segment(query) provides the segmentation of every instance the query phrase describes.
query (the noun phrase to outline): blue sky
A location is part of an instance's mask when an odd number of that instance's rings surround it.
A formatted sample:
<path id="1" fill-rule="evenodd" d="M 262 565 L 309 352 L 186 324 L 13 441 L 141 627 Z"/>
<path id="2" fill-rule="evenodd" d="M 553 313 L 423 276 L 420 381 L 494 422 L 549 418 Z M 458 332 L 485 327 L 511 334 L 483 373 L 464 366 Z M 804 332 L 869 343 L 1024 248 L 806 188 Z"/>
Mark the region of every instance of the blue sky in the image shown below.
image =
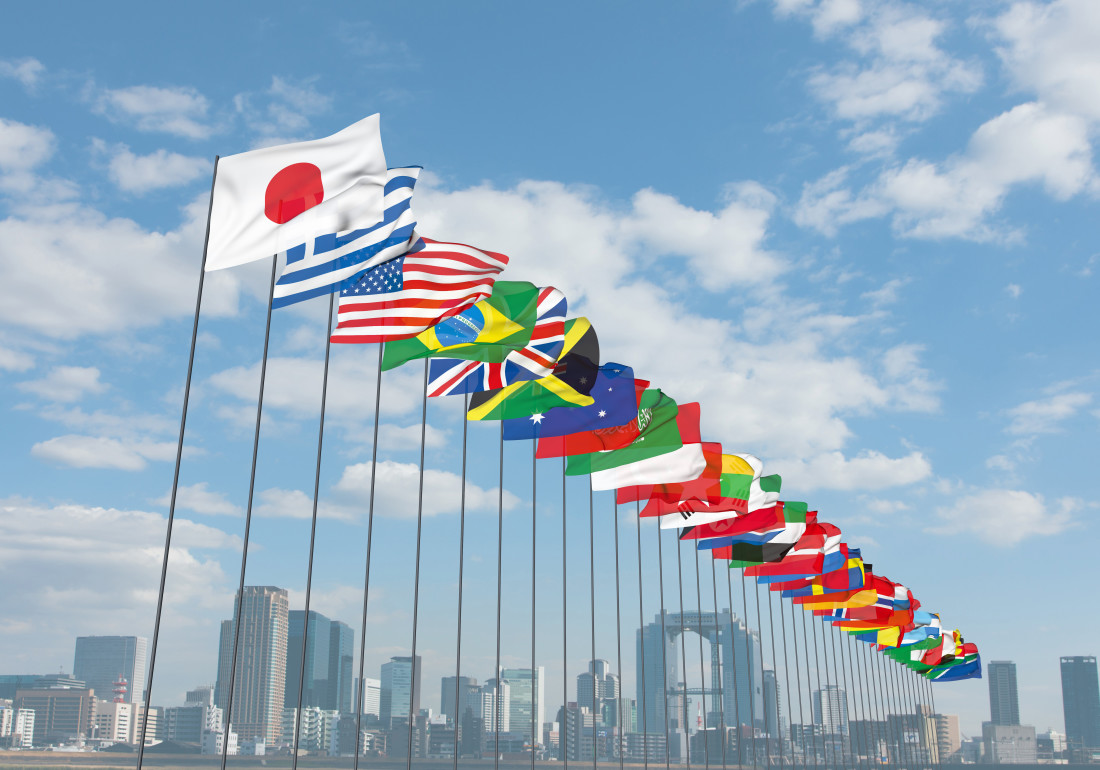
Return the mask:
<path id="1" fill-rule="evenodd" d="M 368 7 L 118 6 L 109 17 L 88 6 L 14 8 L 0 32 L 0 421 L 6 458 L 0 489 L 0 647 L 11 673 L 69 670 L 76 634 L 150 633 L 213 155 L 328 134 L 378 111 L 388 163 L 425 167 L 414 201 L 423 234 L 509 253 L 508 278 L 558 286 L 598 330 L 605 358 L 629 364 L 680 401 L 702 401 L 706 439 L 758 456 L 783 477 L 785 498 L 810 500 L 884 574 L 904 583 L 991 658 L 1018 661 L 1023 721 L 1062 729 L 1058 655 L 1096 654 L 1097 622 L 1078 586 L 1095 580 L 1097 403 L 1096 206 L 1100 185 L 1092 155 L 1100 122 L 1100 8 L 1090 1 L 952 3 L 766 0 L 745 3 L 372 6 Z M 229 615 L 238 575 L 269 261 L 210 275 L 204 300 L 174 551 L 154 701 L 172 705 L 188 687 L 214 679 L 218 621 Z M 326 303 L 319 299 L 275 314 L 248 580 L 304 591 Z M 360 627 L 375 347 L 333 350 L 313 608 Z M 414 364 L 384 378 L 367 671 L 408 648 L 415 513 L 408 496 L 418 451 L 419 370 Z M 426 702 L 436 705 L 439 676 L 453 673 L 460 402 L 431 403 L 421 613 Z M 463 673 L 488 679 L 494 660 L 497 477 L 493 428 L 472 428 Z M 505 493 L 505 663 L 523 665 L 530 650 L 530 446 L 509 447 Z M 539 463 L 536 632 L 555 710 L 561 689 L 561 493 L 555 465 Z M 588 547 L 585 490 L 569 487 L 569 682 L 588 658 Z M 596 497 L 598 656 L 615 660 L 613 529 L 610 500 Z M 984 681 L 937 687 L 937 706 L 975 735 L 989 711 Z M 657 611 L 656 535 L 643 528 L 644 614 Z M 638 598 L 634 519 L 622 511 L 623 575 Z M 623 615 L 625 689 L 633 692 L 633 615 Z"/>

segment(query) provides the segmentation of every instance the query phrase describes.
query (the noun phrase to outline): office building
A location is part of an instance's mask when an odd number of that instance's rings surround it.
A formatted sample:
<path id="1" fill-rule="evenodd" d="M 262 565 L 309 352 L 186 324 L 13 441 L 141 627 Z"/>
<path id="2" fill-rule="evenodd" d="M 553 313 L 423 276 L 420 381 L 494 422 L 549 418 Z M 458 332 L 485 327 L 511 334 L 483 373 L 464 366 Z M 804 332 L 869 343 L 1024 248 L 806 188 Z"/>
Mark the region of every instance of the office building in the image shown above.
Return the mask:
<path id="1" fill-rule="evenodd" d="M 480 715 L 485 733 L 507 732 L 511 732 L 511 700 L 512 694 L 510 682 L 500 679 L 499 688 L 497 679 L 490 679 L 480 689 Z"/>
<path id="2" fill-rule="evenodd" d="M 300 672 L 304 672 L 301 696 L 303 707 L 316 707 L 326 710 L 352 711 L 353 630 L 343 622 L 331 620 L 318 612 L 310 611 L 308 624 L 305 623 L 305 611 L 295 610 L 288 613 L 288 635 L 286 661 L 284 708 L 296 708 L 298 704 Z M 306 632 L 305 662 L 303 667 L 303 632 Z"/>
<path id="3" fill-rule="evenodd" d="M 509 684 L 510 692 L 509 718 L 510 724 L 510 731 L 522 735 L 526 741 L 537 741 L 539 737 L 539 726 L 544 722 L 545 668 L 541 666 L 533 670 L 528 668 L 504 668 L 501 672 L 501 679 Z"/>
<path id="4" fill-rule="evenodd" d="M 230 729 L 238 735 L 240 740 L 261 739 L 268 745 L 278 743 L 282 733 L 282 714 L 284 706 L 288 626 L 288 594 L 286 590 L 272 586 L 246 586 L 243 593 L 234 598 L 234 611 L 240 601 L 240 627 L 237 650 L 236 667 L 232 665 L 232 651 L 237 629 L 233 620 L 222 621 L 218 672 L 214 695 L 216 705 L 224 711 L 228 706 L 230 681 L 233 676 L 232 710 L 229 717 Z"/>
<path id="5" fill-rule="evenodd" d="M 1096 658 L 1092 656 L 1068 656 L 1060 658 L 1060 663 L 1065 729 L 1065 738 L 1072 762 L 1086 760 L 1088 751 L 1100 749 L 1100 683 Z"/>
<path id="6" fill-rule="evenodd" d="M 947 761 L 961 749 L 961 736 L 958 716 L 951 714 L 934 714 L 936 735 L 936 742 L 939 762 Z"/>
<path id="7" fill-rule="evenodd" d="M 114 696 L 115 683 L 120 677 L 127 682 L 126 692 L 120 695 L 125 703 L 144 702 L 145 694 L 147 641 L 144 637 L 132 636 L 85 636 L 76 638 L 73 672 L 73 678 L 83 681 L 100 699 L 111 700 Z"/>
<path id="8" fill-rule="evenodd" d="M 363 691 L 361 707 L 363 715 L 372 715 L 376 718 L 380 716 L 381 680 L 373 678 L 364 677 L 362 681 L 363 683 Z"/>
<path id="9" fill-rule="evenodd" d="M 476 713 L 480 713 L 480 691 L 476 679 L 465 676 L 448 676 L 441 679 L 441 693 L 440 714 L 446 718 L 451 724 L 461 724 L 463 716 L 468 708 Z"/>
<path id="10" fill-rule="evenodd" d="M 1034 726 L 1008 725 L 997 725 L 989 722 L 983 724 L 984 761 L 994 764 L 1024 764 L 1033 765 L 1037 763 L 1036 732 Z"/>
<path id="11" fill-rule="evenodd" d="M 164 708 L 161 720 L 160 738 L 176 742 L 202 745 L 204 733 L 217 732 L 223 729 L 223 714 L 221 709 L 214 705 L 214 688 L 210 686 L 203 686 L 187 692 L 184 706 Z"/>
<path id="12" fill-rule="evenodd" d="M 1016 673 L 1016 663 L 1009 661 L 990 661 L 987 666 L 987 675 L 989 682 L 989 688 L 991 723 L 998 726 L 1011 726 L 1020 724 Z"/>
<path id="13" fill-rule="evenodd" d="M 784 728 L 787 720 L 782 712 L 783 706 L 780 687 L 773 669 L 764 669 L 762 673 L 763 701 L 763 717 L 766 733 L 773 739 L 782 737 L 785 732 Z"/>
<path id="14" fill-rule="evenodd" d="M 417 715 L 420 709 L 421 657 L 416 655 L 415 670 L 410 656 L 397 656 L 381 666 L 379 715 L 383 728 L 389 728 L 395 723 L 407 723 L 411 715 Z"/>
<path id="15" fill-rule="evenodd" d="M 39 747 L 66 742 L 79 741 L 92 737 L 97 703 L 94 691 L 89 688 L 57 688 L 53 689 L 33 689 L 17 691 L 13 706 L 16 711 L 23 710 L 33 711 L 35 715 L 33 730 L 33 745 Z"/>
<path id="16" fill-rule="evenodd" d="M 340 712 L 336 710 L 328 710 L 315 707 L 302 708 L 300 721 L 296 718 L 299 711 L 295 708 L 284 708 L 282 716 L 282 729 L 281 744 L 292 748 L 295 744 L 295 730 L 297 726 L 298 736 L 297 746 L 299 751 L 315 755 L 324 755 L 336 750 L 337 740 L 336 730 L 340 720 Z"/>
<path id="17" fill-rule="evenodd" d="M 610 665 L 606 660 L 599 659 L 590 661 L 587 671 L 577 676 L 577 703 L 588 707 L 596 716 L 598 726 L 612 726 L 617 722 L 618 699 L 620 692 L 619 677 L 611 672 Z"/>
<path id="18" fill-rule="evenodd" d="M 133 704 L 97 699 L 96 711 L 94 719 L 96 739 L 108 743 L 130 743 L 133 733 Z"/>
<path id="19" fill-rule="evenodd" d="M 826 685 L 821 689 L 813 691 L 812 708 L 814 724 L 821 726 L 823 731 L 826 735 L 833 734 L 847 735 L 848 731 L 848 720 L 847 697 L 846 692 L 835 685 Z"/>

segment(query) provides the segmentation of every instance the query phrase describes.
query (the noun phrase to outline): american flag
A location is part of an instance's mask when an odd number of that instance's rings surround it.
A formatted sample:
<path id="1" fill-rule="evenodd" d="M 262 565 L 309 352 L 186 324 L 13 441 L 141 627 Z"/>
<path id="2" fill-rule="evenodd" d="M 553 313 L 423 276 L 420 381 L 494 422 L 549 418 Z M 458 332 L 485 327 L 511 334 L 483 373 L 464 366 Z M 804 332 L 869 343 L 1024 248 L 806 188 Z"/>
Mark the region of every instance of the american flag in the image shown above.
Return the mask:
<path id="1" fill-rule="evenodd" d="M 357 284 L 342 290 L 338 310 L 338 325 L 331 338 L 336 343 L 369 343 L 413 337 L 442 320 L 489 296 L 496 277 L 509 262 L 507 256 L 461 244 L 440 242 L 422 238 L 406 255 L 369 269 Z"/>
<path id="2" fill-rule="evenodd" d="M 533 380 L 548 376 L 554 372 L 564 344 L 564 325 L 567 308 L 567 300 L 561 291 L 553 287 L 540 287 L 537 303 L 537 316 L 528 345 L 521 349 L 510 351 L 503 362 L 494 363 L 448 358 L 433 358 L 430 363 L 428 395 L 434 397 L 499 389 L 515 382 Z"/>

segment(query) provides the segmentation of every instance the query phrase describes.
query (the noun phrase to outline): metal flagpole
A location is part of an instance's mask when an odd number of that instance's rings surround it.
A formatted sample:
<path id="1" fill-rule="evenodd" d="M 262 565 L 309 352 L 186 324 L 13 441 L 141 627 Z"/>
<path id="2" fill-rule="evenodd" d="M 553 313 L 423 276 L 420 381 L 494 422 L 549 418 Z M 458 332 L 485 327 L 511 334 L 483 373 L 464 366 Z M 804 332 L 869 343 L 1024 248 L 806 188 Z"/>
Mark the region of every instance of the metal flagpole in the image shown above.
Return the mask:
<path id="1" fill-rule="evenodd" d="M 419 586 L 422 540 L 423 496 L 425 465 L 427 399 L 429 375 L 429 358 L 424 359 L 424 378 L 422 404 L 422 419 L 419 462 L 416 548 L 415 557 L 413 617 L 411 655 L 410 697 L 407 770 L 411 770 L 413 753 L 413 740 L 418 716 L 415 712 L 413 694 L 417 693 L 417 657 Z"/>
<path id="2" fill-rule="evenodd" d="M 336 293 L 331 293 L 328 311 L 323 382 L 316 457 L 315 479 L 312 508 L 311 527 L 303 620 L 301 663 L 299 671 L 299 682 L 292 757 L 292 770 L 297 770 L 301 714 L 303 704 L 305 667 L 309 625 L 309 618 L 316 529 L 318 514 L 319 490 L 327 393 L 331 346 L 332 319 Z M 228 744 L 228 732 L 225 737 L 225 743 Z"/>
<path id="3" fill-rule="evenodd" d="M 531 595 L 531 683 L 532 703 L 531 768 L 534 769 L 536 750 L 539 744 L 538 725 L 538 711 L 535 705 L 543 695 L 540 689 L 544 683 L 536 680 L 536 571 L 537 495 L 537 440 L 532 440 L 532 512 L 532 537 L 531 574 L 532 578 Z"/>
<path id="4" fill-rule="evenodd" d="M 234 636 L 230 668 L 230 678 L 226 708 L 224 714 L 224 729 L 221 763 L 221 770 L 225 770 L 227 761 L 228 739 L 232 723 L 233 707 L 238 652 L 241 629 L 240 617 L 242 612 L 248 550 L 250 542 L 250 527 L 253 504 L 264 391 L 266 382 L 266 372 L 269 347 L 273 294 L 275 283 L 278 258 L 276 254 L 272 258 L 272 267 L 260 377 L 251 464 L 249 487 L 246 510 L 239 584 L 232 624 Z"/>
<path id="5" fill-rule="evenodd" d="M 642 588 L 643 584 L 642 571 L 641 528 L 639 510 L 639 505 L 636 500 L 637 550 L 638 563 L 639 633 L 639 647 L 638 656 L 640 660 L 638 666 L 640 672 L 643 737 L 643 761 L 645 770 L 648 770 L 648 720 L 646 692 L 645 670 L 644 617 Z"/>
<path id="6" fill-rule="evenodd" d="M 680 640 L 681 660 L 683 675 L 683 720 L 682 725 L 685 743 L 685 757 L 688 770 L 691 766 L 688 713 L 686 647 L 684 640 L 684 608 L 682 578 L 682 570 L 681 543 L 678 539 L 676 552 L 677 556 L 680 609 Z"/>
<path id="7" fill-rule="evenodd" d="M 831 649 L 834 681 L 837 685 L 838 697 L 843 686 L 844 696 L 844 707 L 843 718 L 848 724 L 848 735 L 846 741 L 841 731 L 841 744 L 842 758 L 847 754 L 846 762 L 854 767 L 855 761 L 852 755 L 850 742 L 851 730 L 849 710 L 849 700 L 846 679 L 841 677 L 843 665 L 838 666 L 835 637 L 836 633 L 836 628 L 831 626 L 829 636 L 829 645 Z"/>
<path id="8" fill-rule="evenodd" d="M 715 623 L 715 639 L 719 642 L 716 653 L 712 645 L 712 667 L 717 667 L 717 677 L 719 696 L 719 719 L 718 732 L 721 742 L 723 769 L 727 768 L 726 736 L 727 732 L 724 693 L 724 682 L 721 664 L 722 647 L 720 642 L 721 636 L 718 627 L 719 611 L 717 593 L 716 568 L 713 557 L 710 562 L 712 577 L 712 589 L 714 605 Z"/>
<path id="9" fill-rule="evenodd" d="M 731 656 L 732 678 L 734 689 L 734 713 L 736 725 L 735 734 L 737 743 L 738 761 L 738 768 L 743 765 L 743 734 L 739 711 L 740 693 L 737 678 L 736 651 L 735 638 L 732 634 L 733 628 L 733 616 L 732 579 L 730 574 L 732 567 L 727 565 L 726 573 L 727 577 L 727 590 L 729 606 L 731 617 Z"/>
<path id="10" fill-rule="evenodd" d="M 666 770 L 670 769 L 671 759 L 670 732 L 670 722 L 668 710 L 668 684 L 666 616 L 664 600 L 663 567 L 663 546 L 659 524 L 655 530 L 657 536 L 658 550 L 660 610 L 661 625 L 662 675 L 662 687 L 664 726 L 666 741 Z"/>
<path id="11" fill-rule="evenodd" d="M 503 509 L 504 454 L 503 419 L 500 424 L 499 457 L 498 510 L 498 548 L 497 571 L 497 607 L 496 630 L 495 694 L 494 703 L 494 768 L 498 768 L 500 756 L 499 746 L 500 728 L 502 713 L 500 692 L 501 688 L 501 667 L 500 663 L 501 649 L 502 572 Z"/>
<path id="12" fill-rule="evenodd" d="M 841 645 L 841 654 L 840 658 L 846 681 L 846 688 L 850 685 L 852 696 L 856 697 L 857 688 L 856 679 L 856 672 L 851 663 L 851 644 L 850 635 L 842 630 L 838 632 L 842 640 Z M 849 726 L 849 745 L 854 761 L 861 766 L 866 764 L 864 755 L 855 746 L 852 738 L 853 734 L 850 717 Z M 862 692 L 860 691 L 857 699 L 850 704 L 851 714 L 857 718 L 861 723 L 865 722 L 862 706 Z M 847 660 L 844 658 L 847 653 Z"/>
<path id="13" fill-rule="evenodd" d="M 567 640 L 567 543 L 566 466 L 566 457 L 563 453 L 561 467 L 562 473 L 562 622 L 563 656 L 563 692 L 562 721 L 559 727 L 559 744 L 565 770 L 568 770 L 568 687 Z"/>
<path id="14" fill-rule="evenodd" d="M 807 630 L 807 622 L 806 617 L 807 613 L 802 613 L 803 639 L 803 643 L 807 669 L 807 687 L 811 712 L 813 754 L 815 770 L 820 766 L 817 748 L 817 729 L 816 722 L 813 721 L 813 708 L 812 679 L 810 674 L 809 659 L 809 634 Z M 824 759 L 824 740 L 822 740 L 822 759 Z M 820 677 L 818 671 L 818 678 L 820 683 Z"/>
<path id="15" fill-rule="evenodd" d="M 776 651 L 774 635 L 774 617 L 772 601 L 772 591 L 769 589 L 766 594 L 769 601 L 769 627 L 773 657 L 773 675 L 776 696 L 774 705 L 775 711 L 775 721 L 777 732 L 779 764 L 781 768 L 783 764 L 783 736 L 780 728 L 779 697 L 778 662 Z"/>
<path id="16" fill-rule="evenodd" d="M 703 721 L 703 740 L 705 767 L 709 770 L 709 743 L 706 698 L 706 678 L 704 668 L 704 655 L 702 633 L 697 633 L 699 641 L 701 694 Z M 695 555 L 697 594 L 697 609 L 699 617 L 700 627 L 702 624 L 701 585 L 698 551 L 697 547 L 692 549 Z M 685 677 L 685 689 L 686 687 L 686 675 Z M 713 696 L 711 703 L 713 707 Z"/>
<path id="17" fill-rule="evenodd" d="M 825 731 L 826 727 L 825 720 L 825 691 L 822 685 L 822 673 L 820 661 L 818 654 L 818 640 L 816 630 L 816 623 L 811 621 L 810 625 L 813 630 L 815 670 L 819 689 L 819 699 L 821 703 L 820 709 L 822 721 L 822 757 L 825 767 L 828 768 L 828 744 Z M 836 758 L 834 752 L 834 768 L 836 765 Z M 827 682 L 827 671 L 826 673 L 826 684 Z"/>
<path id="18" fill-rule="evenodd" d="M 792 622 L 792 644 L 796 665 L 796 684 L 799 700 L 800 730 L 800 744 L 802 751 L 802 766 L 806 766 L 805 724 L 801 686 L 800 675 L 800 669 L 797 650 L 797 626 L 795 608 L 793 601 L 791 606 Z"/>
<path id="19" fill-rule="evenodd" d="M 593 492 L 590 474 L 588 478 L 589 494 L 589 522 L 590 558 L 590 597 L 591 619 L 591 666 L 593 679 L 592 706 L 593 730 L 593 770 L 596 770 L 598 759 L 597 722 L 596 693 L 597 687 L 595 677 L 595 615 L 594 528 Z"/>
<path id="20" fill-rule="evenodd" d="M 623 698 L 622 687 L 623 676 L 621 640 L 621 612 L 620 587 L 619 534 L 618 499 L 614 503 L 614 535 L 615 557 L 616 609 L 616 632 L 618 681 L 617 704 L 617 725 L 616 742 L 620 763 L 620 770 L 622 770 L 624 763 L 625 730 L 622 705 Z"/>
<path id="21" fill-rule="evenodd" d="M 762 619 L 759 581 L 755 581 L 755 590 L 756 610 L 758 618 L 757 625 L 760 642 L 760 660 L 762 704 L 763 713 L 765 765 L 771 769 L 770 736 L 770 726 L 768 722 L 768 711 L 766 690 L 764 680 L 764 657 Z"/>
<path id="22" fill-rule="evenodd" d="M 787 634 L 785 622 L 785 615 L 782 602 L 782 595 L 776 598 L 780 608 L 779 612 L 781 620 L 781 630 L 783 641 L 785 685 L 787 694 L 788 714 L 788 735 L 791 735 L 793 723 L 793 710 L 791 702 L 791 697 L 793 692 L 790 687 L 789 672 L 789 663 L 787 639 Z M 790 751 L 789 764 L 794 767 L 794 747 L 792 738 L 790 745 Z"/>
<path id="23" fill-rule="evenodd" d="M 168 512 L 165 544 L 163 554 L 149 666 L 149 674 L 145 694 L 138 754 L 137 770 L 142 768 L 156 659 L 163 606 L 169 555 L 174 524 L 174 517 L 191 384 L 206 266 L 214 188 L 220 156 L 215 156 L 206 230 L 200 269 L 185 385 L 179 434 Z"/>
<path id="24" fill-rule="evenodd" d="M 461 658 L 464 558 L 465 508 L 467 473 L 467 451 L 469 394 L 465 392 L 463 411 L 462 461 L 460 503 L 459 564 L 457 610 L 455 696 L 453 722 L 454 731 L 453 768 L 457 770 L 460 750 L 459 741 L 459 718 L 464 715 L 460 714 L 461 680 Z"/>
<path id="25" fill-rule="evenodd" d="M 746 655 L 747 671 L 749 679 L 749 690 L 750 724 L 751 744 L 754 769 L 757 765 L 757 743 L 755 733 L 755 670 L 751 658 L 751 636 L 747 624 L 748 614 L 746 584 L 744 571 L 742 568 L 741 573 L 744 618 L 746 622 Z"/>
<path id="26" fill-rule="evenodd" d="M 886 709 L 883 702 L 879 679 L 875 670 L 874 659 L 869 643 L 863 646 L 865 654 L 864 668 L 870 691 L 873 695 L 874 709 L 878 721 L 883 727 L 883 737 L 887 745 L 887 750 L 889 754 L 889 736 L 888 721 L 886 717 Z M 887 759 L 893 759 L 889 755 Z M 877 741 L 875 747 L 877 752 Z"/>

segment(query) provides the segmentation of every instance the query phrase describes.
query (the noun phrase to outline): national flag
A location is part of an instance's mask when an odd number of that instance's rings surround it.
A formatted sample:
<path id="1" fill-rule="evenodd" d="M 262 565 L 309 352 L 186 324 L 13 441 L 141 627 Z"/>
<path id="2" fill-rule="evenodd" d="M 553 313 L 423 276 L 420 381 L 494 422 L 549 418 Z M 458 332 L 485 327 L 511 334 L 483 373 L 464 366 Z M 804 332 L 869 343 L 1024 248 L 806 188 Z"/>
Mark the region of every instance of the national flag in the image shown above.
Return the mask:
<path id="1" fill-rule="evenodd" d="M 669 511 L 679 511 L 698 504 L 709 504 L 711 500 L 720 501 L 720 479 L 723 457 L 720 444 L 704 444 L 704 449 L 706 468 L 699 478 L 685 482 L 677 483 L 646 485 L 622 488 L 617 491 L 616 501 L 621 504 L 637 500 L 646 500 L 646 504 L 639 515 L 652 516 L 654 510 Z"/>
<path id="2" fill-rule="evenodd" d="M 680 540 L 699 539 L 732 536 L 742 533 L 776 527 L 784 525 L 783 504 L 778 502 L 776 505 L 760 509 L 748 514 L 738 515 L 702 524 L 692 524 L 689 517 L 687 525 L 680 536 Z M 670 520 L 683 514 L 668 514 Z"/>
<path id="3" fill-rule="evenodd" d="M 524 347 L 508 351 L 503 362 L 491 362 L 458 358 L 432 358 L 429 365 L 428 396 L 435 397 L 499 389 L 516 382 L 538 379 L 551 375 L 562 352 L 567 302 L 564 293 L 553 287 L 540 287 L 536 307 L 536 317 L 529 341 Z"/>
<path id="4" fill-rule="evenodd" d="M 489 296 L 457 314 L 443 320 L 412 338 L 389 341 L 384 347 L 382 368 L 387 371 L 413 359 L 442 355 L 480 361 L 503 362 L 510 352 L 521 348 L 529 344 L 537 313 L 539 289 L 529 282 L 496 281 Z"/>
<path id="5" fill-rule="evenodd" d="M 801 538 L 807 526 L 804 522 L 792 522 L 770 531 L 734 536 L 714 540 L 723 544 L 712 550 L 713 559 L 730 559 L 730 567 L 735 568 L 764 563 L 776 562 L 784 558 Z M 703 543 L 715 541 L 702 541 L 699 547 L 703 549 Z M 753 537 L 756 533 L 764 537 Z"/>
<path id="6" fill-rule="evenodd" d="M 777 563 L 749 567 L 746 571 L 747 576 L 756 577 L 760 583 L 784 582 L 797 575 L 814 575 L 830 571 L 845 563 L 847 559 L 847 546 L 841 542 L 842 533 L 835 525 L 815 519 L 812 523 L 808 521 L 806 532 L 784 560 Z"/>
<path id="7" fill-rule="evenodd" d="M 586 317 L 568 320 L 565 325 L 565 339 L 562 356 L 551 375 L 536 380 L 517 382 L 498 390 L 477 392 L 472 395 L 467 416 L 468 420 L 492 420 L 520 418 L 558 407 L 589 406 L 595 401 L 588 393 L 594 386 L 599 365 L 599 345 L 597 335 Z"/>
<path id="8" fill-rule="evenodd" d="M 368 269 L 355 284 L 342 290 L 338 311 L 338 325 L 332 336 L 334 343 L 368 343 L 407 338 L 418 334 L 431 326 L 489 296 L 496 277 L 508 263 L 509 258 L 502 254 L 485 251 L 462 244 L 441 242 L 422 237 L 405 255 Z"/>
<path id="9" fill-rule="evenodd" d="M 553 438 L 566 439 L 574 433 L 600 430 L 609 427 L 619 427 L 636 421 L 639 401 L 643 392 L 649 385 L 648 381 L 635 379 L 632 367 L 614 363 L 609 363 L 599 367 L 593 387 L 589 394 L 593 399 L 593 403 L 585 407 L 572 406 L 556 408 L 524 417 L 502 421 L 504 440 L 541 439 Z"/>
<path id="10" fill-rule="evenodd" d="M 326 138 L 274 146 L 224 157 L 219 160 L 211 203 L 206 271 L 231 267 L 277 254 L 320 235 L 373 226 L 382 219 L 384 190 L 388 176 L 379 130 L 379 115 L 372 115 Z"/>
<path id="11" fill-rule="evenodd" d="M 705 445 L 701 443 L 689 443 L 668 453 L 593 472 L 591 476 L 592 489 L 598 491 L 614 490 L 621 486 L 643 484 L 680 482 L 695 479 L 705 472 L 707 465 L 704 452 Z"/>
<path id="12" fill-rule="evenodd" d="M 416 244 L 415 219 L 411 206 L 411 197 L 420 169 L 415 167 L 389 169 L 385 189 L 383 217 L 381 221 L 370 226 L 341 234 L 335 231 L 309 238 L 304 243 L 286 250 L 286 263 L 274 289 L 273 307 L 282 307 L 314 297 L 333 293 L 354 285 L 365 270 L 398 257 L 410 250 Z"/>
<path id="13" fill-rule="evenodd" d="M 637 403 L 633 419 L 622 425 L 577 432 L 561 436 L 539 437 L 535 456 L 540 459 L 588 454 L 628 447 L 637 439 L 641 431 L 640 426 L 648 425 L 653 419 L 651 412 L 654 407 L 643 405 L 648 403 L 647 398 L 657 398 L 657 396 L 646 397 L 651 390 L 645 387 L 639 394 L 636 386 L 635 392 Z M 660 418 L 675 420 L 674 410 L 670 417 L 666 415 Z M 675 402 L 666 396 L 667 402 L 675 407 Z M 652 393 L 661 393 L 655 388 Z"/>
<path id="14" fill-rule="evenodd" d="M 803 597 L 861 589 L 865 584 L 865 570 L 860 550 L 856 548 L 848 548 L 848 560 L 842 567 L 822 574 L 781 583 L 772 584 L 770 588 L 774 591 L 781 591 L 784 598 Z"/>
<path id="15" fill-rule="evenodd" d="M 685 443 L 692 441 L 698 442 L 699 422 L 699 407 L 698 403 L 679 405 L 660 390 L 648 390 L 643 392 L 637 415 L 639 428 L 637 435 L 630 444 L 623 448 L 568 456 L 566 475 L 587 475 L 597 471 L 662 454 L 681 447 Z"/>
<path id="16" fill-rule="evenodd" d="M 641 516 L 666 515 L 676 511 L 683 516 L 683 526 L 702 524 L 729 518 L 731 512 L 746 513 L 769 506 L 778 501 L 780 480 L 779 476 L 759 477 L 764 465 L 758 458 L 749 454 L 728 454 L 722 456 L 722 465 L 717 499 L 710 495 L 714 490 L 708 487 L 706 495 L 699 495 L 673 503 L 665 499 L 658 499 L 647 505 Z"/>

